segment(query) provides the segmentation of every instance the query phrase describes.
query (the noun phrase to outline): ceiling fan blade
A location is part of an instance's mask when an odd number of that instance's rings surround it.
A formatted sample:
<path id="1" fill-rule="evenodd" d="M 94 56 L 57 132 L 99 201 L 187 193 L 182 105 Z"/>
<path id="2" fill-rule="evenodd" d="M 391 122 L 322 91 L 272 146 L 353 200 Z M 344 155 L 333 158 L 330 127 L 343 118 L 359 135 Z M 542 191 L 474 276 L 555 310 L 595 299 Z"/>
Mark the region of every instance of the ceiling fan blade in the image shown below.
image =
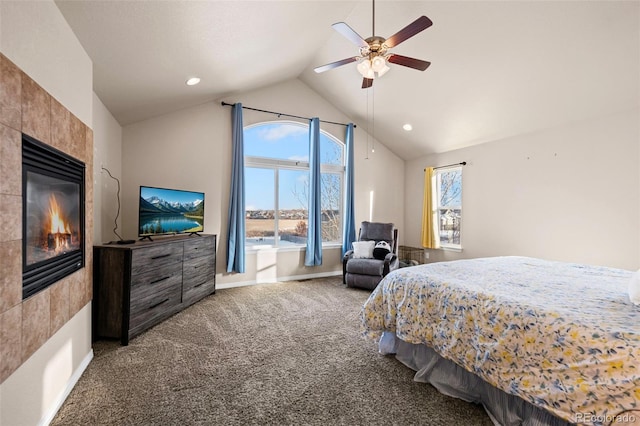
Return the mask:
<path id="1" fill-rule="evenodd" d="M 362 89 L 364 89 L 372 87 L 373 83 L 373 79 L 363 78 L 362 87 Z"/>
<path id="2" fill-rule="evenodd" d="M 353 30 L 350 26 L 343 22 L 339 22 L 332 25 L 333 28 L 342 35 L 350 41 L 361 48 L 365 48 L 369 47 L 368 43 L 357 33 Z"/>
<path id="3" fill-rule="evenodd" d="M 422 71 L 426 70 L 430 66 L 430 62 L 417 59 L 400 55 L 395 54 L 391 54 L 387 60 L 392 63 L 415 69 Z"/>
<path id="4" fill-rule="evenodd" d="M 338 61 L 334 62 L 321 66 L 314 68 L 315 73 L 321 73 L 331 69 L 337 68 L 337 67 L 357 61 L 358 57 L 350 57 L 352 58 L 348 58 Z"/>
<path id="5" fill-rule="evenodd" d="M 431 26 L 433 24 L 431 20 L 425 16 L 422 16 L 398 32 L 387 39 L 384 44 L 387 48 L 391 48 L 397 45 Z"/>

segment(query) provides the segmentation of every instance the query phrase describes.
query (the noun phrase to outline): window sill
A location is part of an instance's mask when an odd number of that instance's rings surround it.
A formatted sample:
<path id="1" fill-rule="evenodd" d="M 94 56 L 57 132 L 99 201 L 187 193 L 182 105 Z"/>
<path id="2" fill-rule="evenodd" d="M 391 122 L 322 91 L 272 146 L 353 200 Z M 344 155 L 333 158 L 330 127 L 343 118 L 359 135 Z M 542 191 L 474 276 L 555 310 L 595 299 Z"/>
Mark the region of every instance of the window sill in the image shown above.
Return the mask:
<path id="1" fill-rule="evenodd" d="M 464 250 L 460 247 L 442 247 L 442 246 L 438 249 L 445 251 L 457 252 L 461 252 Z"/>
<path id="2" fill-rule="evenodd" d="M 245 254 L 253 254 L 261 252 L 300 252 L 306 250 L 306 246 L 299 245 L 301 246 L 278 247 L 271 245 L 256 245 L 252 246 L 245 246 Z M 328 249 L 342 249 L 342 243 L 327 243 L 322 245 L 323 250 Z"/>

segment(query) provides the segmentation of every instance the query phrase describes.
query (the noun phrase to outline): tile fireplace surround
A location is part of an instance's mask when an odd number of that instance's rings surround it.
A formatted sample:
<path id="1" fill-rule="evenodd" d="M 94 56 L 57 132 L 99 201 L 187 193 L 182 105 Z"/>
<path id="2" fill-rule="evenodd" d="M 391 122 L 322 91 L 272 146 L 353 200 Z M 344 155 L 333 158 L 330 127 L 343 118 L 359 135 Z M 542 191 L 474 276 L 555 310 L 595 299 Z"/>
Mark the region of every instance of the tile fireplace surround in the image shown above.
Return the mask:
<path id="1" fill-rule="evenodd" d="M 93 191 L 93 131 L 89 128 L 8 59 L 0 53 L 0 383 L 2 383 L 68 321 L 92 299 Z M 22 295 L 22 181 L 21 136 L 22 132 L 85 163 L 85 267 L 53 284 L 44 290 L 23 301 Z"/>

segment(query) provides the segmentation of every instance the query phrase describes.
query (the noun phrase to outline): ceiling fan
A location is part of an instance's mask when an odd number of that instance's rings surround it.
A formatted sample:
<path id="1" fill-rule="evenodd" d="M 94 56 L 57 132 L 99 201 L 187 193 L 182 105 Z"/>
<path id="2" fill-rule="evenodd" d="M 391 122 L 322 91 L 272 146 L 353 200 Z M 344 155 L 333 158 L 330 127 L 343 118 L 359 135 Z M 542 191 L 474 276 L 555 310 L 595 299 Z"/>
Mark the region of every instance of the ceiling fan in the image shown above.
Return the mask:
<path id="1" fill-rule="evenodd" d="M 390 69 L 387 62 L 423 71 L 429 66 L 430 62 L 388 52 L 390 49 L 431 26 L 433 22 L 425 16 L 420 17 L 387 39 L 375 35 L 375 0 L 373 0 L 372 36 L 364 39 L 348 25 L 342 21 L 331 25 L 335 30 L 359 47 L 359 55 L 314 68 L 315 73 L 321 73 L 334 68 L 354 62 L 360 61 L 357 68 L 363 77 L 362 89 L 372 87 L 374 78 L 383 76 Z"/>

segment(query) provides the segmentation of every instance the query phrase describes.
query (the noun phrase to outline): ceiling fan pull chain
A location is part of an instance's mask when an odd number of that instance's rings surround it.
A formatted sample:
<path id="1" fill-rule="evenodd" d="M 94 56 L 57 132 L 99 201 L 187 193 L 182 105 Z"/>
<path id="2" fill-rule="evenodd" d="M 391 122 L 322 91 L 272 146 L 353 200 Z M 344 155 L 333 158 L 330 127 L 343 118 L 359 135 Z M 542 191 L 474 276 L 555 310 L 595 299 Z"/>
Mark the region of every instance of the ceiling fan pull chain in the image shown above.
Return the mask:
<path id="1" fill-rule="evenodd" d="M 369 160 L 369 148 L 370 144 L 369 143 L 369 139 L 371 134 L 369 124 L 370 124 L 369 109 L 369 91 L 367 91 L 366 96 L 366 112 L 367 128 L 366 155 L 365 159 Z"/>
<path id="2" fill-rule="evenodd" d="M 371 152 L 374 153 L 375 151 L 375 88 L 373 87 L 371 88 L 372 102 L 372 147 Z"/>

